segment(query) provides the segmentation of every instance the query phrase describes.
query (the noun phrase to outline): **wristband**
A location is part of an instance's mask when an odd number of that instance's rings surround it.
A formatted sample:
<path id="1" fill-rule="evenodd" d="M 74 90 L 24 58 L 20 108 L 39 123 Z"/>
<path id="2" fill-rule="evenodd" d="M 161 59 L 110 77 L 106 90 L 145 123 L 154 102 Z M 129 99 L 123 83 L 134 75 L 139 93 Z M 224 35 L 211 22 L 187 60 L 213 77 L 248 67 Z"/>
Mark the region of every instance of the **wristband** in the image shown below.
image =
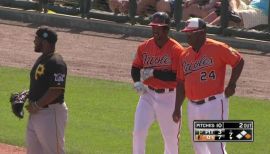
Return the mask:
<path id="1" fill-rule="evenodd" d="M 35 101 L 34 104 L 35 108 L 38 108 L 36 109 L 41 110 L 43 108 L 41 107 L 37 104 L 37 101 Z"/>

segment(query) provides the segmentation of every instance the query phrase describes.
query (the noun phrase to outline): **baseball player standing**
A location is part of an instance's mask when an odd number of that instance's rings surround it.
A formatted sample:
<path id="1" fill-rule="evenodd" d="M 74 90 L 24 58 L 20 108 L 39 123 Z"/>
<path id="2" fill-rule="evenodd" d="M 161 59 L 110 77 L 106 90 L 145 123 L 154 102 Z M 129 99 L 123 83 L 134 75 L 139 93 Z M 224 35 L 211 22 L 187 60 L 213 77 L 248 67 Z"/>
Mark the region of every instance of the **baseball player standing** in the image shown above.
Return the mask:
<path id="1" fill-rule="evenodd" d="M 235 93 L 236 83 L 242 71 L 244 64 L 244 60 L 236 50 L 221 42 L 206 38 L 206 24 L 201 18 L 192 18 L 186 21 L 186 27 L 181 31 L 186 33 L 188 44 L 190 45 L 181 57 L 179 67 L 177 71 L 177 77 L 180 81 L 176 89 L 177 94 L 176 95 L 175 109 L 173 115 L 173 119 L 177 124 L 181 116 L 181 112 L 180 108 L 186 95 L 188 102 L 188 119 L 190 134 L 193 134 L 193 120 L 228 120 L 228 98 Z M 226 154 L 225 143 L 219 142 L 205 142 L 203 143 L 193 142 L 194 149 L 196 154 Z M 232 69 L 231 77 L 224 91 L 224 84 L 226 68 L 226 65 L 230 65 Z"/>
<path id="2" fill-rule="evenodd" d="M 174 110 L 174 106 L 176 90 L 175 89 L 177 84 L 176 77 L 176 72 L 179 62 L 179 58 L 184 48 L 176 41 L 168 37 L 170 19 L 167 13 L 163 12 L 158 12 L 153 14 L 151 22 L 153 37 L 145 41 L 139 45 L 135 58 L 132 64 L 131 75 L 134 82 L 134 89 L 141 95 L 136 109 L 134 126 L 133 139 L 133 154 L 145 154 L 145 142 L 149 128 L 156 119 L 161 129 L 164 142 L 164 154 L 178 154 L 178 146 L 179 142 L 178 138 L 180 126 L 180 122 L 174 123 L 171 117 Z M 142 81 L 139 79 L 142 78 Z"/>
<path id="3" fill-rule="evenodd" d="M 67 120 L 67 107 L 64 101 L 64 95 L 67 71 L 66 65 L 63 59 L 59 54 L 55 53 L 55 46 L 57 39 L 57 35 L 54 31 L 47 27 L 42 27 L 37 30 L 36 35 L 34 42 L 35 48 L 35 52 L 42 53 L 42 54 L 36 61 L 31 70 L 30 75 L 29 103 L 26 107 L 30 114 L 28 122 L 26 138 L 27 142 L 27 154 L 64 154 L 64 132 Z"/>

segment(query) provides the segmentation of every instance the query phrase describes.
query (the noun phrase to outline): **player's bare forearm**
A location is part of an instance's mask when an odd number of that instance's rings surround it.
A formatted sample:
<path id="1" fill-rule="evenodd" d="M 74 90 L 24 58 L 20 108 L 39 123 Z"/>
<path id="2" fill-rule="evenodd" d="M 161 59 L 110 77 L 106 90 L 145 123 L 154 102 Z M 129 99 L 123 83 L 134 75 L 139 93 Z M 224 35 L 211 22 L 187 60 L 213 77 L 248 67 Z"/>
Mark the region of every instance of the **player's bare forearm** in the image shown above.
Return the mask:
<path id="1" fill-rule="evenodd" d="M 63 94 L 64 90 L 65 89 L 55 88 L 49 88 L 45 94 L 37 101 L 37 105 L 40 107 L 43 107 L 51 103 L 58 97 L 62 94 Z"/>
<path id="2" fill-rule="evenodd" d="M 173 117 L 173 121 L 177 123 L 181 118 L 181 107 L 184 101 L 185 97 L 184 83 L 185 82 L 181 81 L 179 82 L 178 83 L 176 89 L 176 94 L 175 107 L 172 117 Z"/>
<path id="3" fill-rule="evenodd" d="M 239 63 L 238 63 L 236 67 L 233 68 L 232 72 L 231 77 L 227 86 L 225 90 L 225 95 L 227 98 L 233 95 L 234 95 L 236 86 L 236 83 L 241 74 L 244 64 L 244 60 L 242 58 Z"/>
<path id="4" fill-rule="evenodd" d="M 244 60 L 242 58 L 237 65 L 237 66 L 232 69 L 232 71 L 231 78 L 230 78 L 228 86 L 231 85 L 235 85 L 237 81 L 240 76 L 243 69 L 244 64 Z"/>
<path id="5" fill-rule="evenodd" d="M 209 10 L 213 8 L 214 8 L 215 4 L 216 4 L 217 0 L 210 0 L 208 4 L 204 5 L 203 8 L 205 10 Z"/>
<path id="6" fill-rule="evenodd" d="M 181 81 L 179 82 L 178 83 L 176 89 L 176 96 L 175 109 L 179 109 L 179 111 L 184 101 L 185 97 L 184 83 L 185 82 Z"/>
<path id="7" fill-rule="evenodd" d="M 28 111 L 28 112 L 32 114 L 36 113 L 45 106 L 49 104 L 53 101 L 60 95 L 64 92 L 64 89 L 60 88 L 49 88 L 48 90 L 38 101 L 32 102 L 31 103 L 26 105 L 25 107 Z"/>

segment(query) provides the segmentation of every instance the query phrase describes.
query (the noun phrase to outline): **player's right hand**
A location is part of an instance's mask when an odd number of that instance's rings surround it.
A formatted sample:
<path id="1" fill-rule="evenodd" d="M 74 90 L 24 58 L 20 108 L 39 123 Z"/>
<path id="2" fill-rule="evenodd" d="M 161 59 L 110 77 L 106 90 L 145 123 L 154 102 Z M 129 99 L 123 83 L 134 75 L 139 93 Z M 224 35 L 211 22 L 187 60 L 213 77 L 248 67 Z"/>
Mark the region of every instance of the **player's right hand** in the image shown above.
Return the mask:
<path id="1" fill-rule="evenodd" d="M 141 77 L 143 81 L 148 79 L 149 78 L 154 76 L 153 73 L 154 73 L 154 69 L 150 68 L 145 68 L 147 69 L 142 69 L 140 75 L 141 73 Z"/>
<path id="2" fill-rule="evenodd" d="M 177 109 L 175 110 L 174 111 L 172 117 L 174 122 L 177 123 L 181 120 L 181 109 Z"/>

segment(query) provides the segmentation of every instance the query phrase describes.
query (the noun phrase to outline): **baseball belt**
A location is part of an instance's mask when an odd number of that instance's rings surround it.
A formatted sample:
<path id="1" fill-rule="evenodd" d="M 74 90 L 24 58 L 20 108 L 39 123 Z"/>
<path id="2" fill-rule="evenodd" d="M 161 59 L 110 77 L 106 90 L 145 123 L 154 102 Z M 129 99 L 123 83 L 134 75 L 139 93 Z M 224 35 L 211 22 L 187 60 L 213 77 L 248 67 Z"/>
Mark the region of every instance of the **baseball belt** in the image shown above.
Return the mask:
<path id="1" fill-rule="evenodd" d="M 193 103 L 199 105 L 204 104 L 207 100 L 210 101 L 214 100 L 217 98 L 215 96 L 211 96 L 205 99 L 193 101 L 194 100 L 189 100 Z"/>
<path id="2" fill-rule="evenodd" d="M 156 92 L 157 93 L 165 93 L 167 89 L 168 92 L 174 91 L 174 88 L 168 88 L 164 89 L 166 88 L 162 89 L 156 89 L 150 86 L 148 86 L 148 88 Z"/>

